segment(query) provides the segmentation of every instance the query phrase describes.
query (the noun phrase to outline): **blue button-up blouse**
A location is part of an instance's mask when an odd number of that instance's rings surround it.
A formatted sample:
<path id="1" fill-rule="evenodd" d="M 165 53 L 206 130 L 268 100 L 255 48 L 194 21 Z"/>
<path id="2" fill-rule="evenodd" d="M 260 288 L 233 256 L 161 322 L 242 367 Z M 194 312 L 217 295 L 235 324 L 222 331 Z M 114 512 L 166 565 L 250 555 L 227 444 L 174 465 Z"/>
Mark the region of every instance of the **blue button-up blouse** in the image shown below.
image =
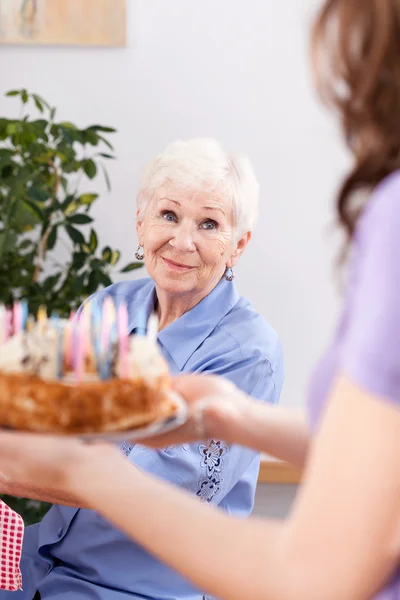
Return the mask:
<path id="1" fill-rule="evenodd" d="M 203 596 L 189 582 L 153 557 L 140 546 L 121 533 L 94 511 L 54 505 L 41 523 L 27 528 L 25 535 L 22 564 L 23 578 L 23 591 L 13 592 L 7 600 L 32 600 L 36 590 L 40 591 L 42 600 L 117 600 L 140 599 L 163 600 L 198 600 Z M 283 364 L 281 348 L 277 335 L 268 323 L 255 311 L 247 300 L 239 296 L 233 283 L 223 279 L 205 299 L 159 333 L 158 342 L 172 373 L 195 372 L 215 373 L 228 378 L 248 394 L 261 400 L 273 403 L 278 401 L 283 381 Z M 200 443 L 180 445 L 160 450 L 149 449 L 139 444 L 124 444 L 122 448 L 130 462 L 137 467 L 171 483 L 190 491 L 202 501 L 212 503 L 232 514 L 245 517 L 252 511 L 259 467 L 259 455 L 254 451 L 237 446 L 228 446 L 218 439 Z M 143 321 L 143 310 L 148 316 L 155 306 L 155 288 L 152 279 L 116 283 L 98 294 L 99 298 L 109 293 L 116 301 L 124 299 L 128 304 L 130 330 L 134 331 Z M 213 553 L 213 531 L 210 530 L 209 552 Z M 7 592 L 0 592 L 0 600 L 5 600 Z M 162 496 L 158 507 L 162 511 Z M 150 512 L 145 518 L 151 519 Z"/>

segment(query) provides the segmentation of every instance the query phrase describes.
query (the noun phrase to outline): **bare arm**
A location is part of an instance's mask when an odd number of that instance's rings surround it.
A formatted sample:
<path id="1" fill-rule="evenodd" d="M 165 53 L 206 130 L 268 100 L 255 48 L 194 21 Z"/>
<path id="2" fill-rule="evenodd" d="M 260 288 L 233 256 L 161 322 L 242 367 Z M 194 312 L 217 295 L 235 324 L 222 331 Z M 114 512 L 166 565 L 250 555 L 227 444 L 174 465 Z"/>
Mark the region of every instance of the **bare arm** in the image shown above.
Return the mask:
<path id="1" fill-rule="evenodd" d="M 59 491 L 55 489 L 41 488 L 30 485 L 29 486 L 16 483 L 0 481 L 0 493 L 12 496 L 45 502 L 53 504 L 57 504 L 79 508 L 89 508 L 83 505 L 77 498 L 73 498 L 72 494 L 67 494 L 62 491 Z"/>
<path id="2" fill-rule="evenodd" d="M 338 600 L 368 600 L 389 576 L 399 558 L 400 540 L 400 472 L 397 465 L 400 452 L 400 414 L 388 403 L 363 392 L 343 377 L 335 389 L 323 422 L 313 444 L 303 486 L 289 520 L 285 522 L 234 519 L 201 503 L 188 495 L 138 472 L 129 477 L 129 465 L 121 460 L 117 466 L 114 454 L 103 460 L 101 473 L 96 474 L 93 461 L 83 462 L 81 471 L 72 471 L 77 493 L 82 493 L 86 501 L 134 539 L 200 587 L 219 597 L 231 600 L 274 600 L 279 597 L 288 600 Z"/>
<path id="3" fill-rule="evenodd" d="M 243 413 L 243 418 L 232 420 L 226 424 L 226 433 L 230 441 L 261 451 L 281 460 L 288 462 L 301 469 L 304 467 L 308 455 L 310 444 L 310 434 L 309 429 L 303 417 L 294 410 L 274 405 L 263 405 L 248 398 Z M 224 438 L 224 432 L 220 430 L 219 435 Z"/>

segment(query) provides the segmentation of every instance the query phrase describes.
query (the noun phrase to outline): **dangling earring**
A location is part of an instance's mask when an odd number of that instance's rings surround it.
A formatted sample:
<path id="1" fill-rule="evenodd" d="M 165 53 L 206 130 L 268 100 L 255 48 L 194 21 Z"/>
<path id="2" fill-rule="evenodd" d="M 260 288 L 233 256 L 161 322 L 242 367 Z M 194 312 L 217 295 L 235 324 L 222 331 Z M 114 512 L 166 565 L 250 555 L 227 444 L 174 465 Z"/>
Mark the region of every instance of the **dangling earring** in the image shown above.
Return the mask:
<path id="1" fill-rule="evenodd" d="M 230 282 L 233 281 L 233 280 L 235 276 L 232 268 L 226 267 L 226 269 L 224 275 L 225 279 Z"/>
<path id="2" fill-rule="evenodd" d="M 139 245 L 135 254 L 136 259 L 140 261 L 144 260 L 144 250 L 141 245 Z"/>

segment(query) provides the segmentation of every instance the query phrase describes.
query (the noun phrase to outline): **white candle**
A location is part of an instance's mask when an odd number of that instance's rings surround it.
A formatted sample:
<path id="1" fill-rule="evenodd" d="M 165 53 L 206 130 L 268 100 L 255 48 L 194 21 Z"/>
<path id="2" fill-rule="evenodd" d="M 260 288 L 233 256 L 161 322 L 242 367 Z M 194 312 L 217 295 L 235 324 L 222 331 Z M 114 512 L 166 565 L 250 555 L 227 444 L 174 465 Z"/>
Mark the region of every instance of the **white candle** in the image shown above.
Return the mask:
<path id="1" fill-rule="evenodd" d="M 4 344 L 5 338 L 6 318 L 6 310 L 4 306 L 5 305 L 0 305 L 0 346 Z"/>
<path id="2" fill-rule="evenodd" d="M 147 337 L 152 341 L 156 343 L 157 342 L 158 330 L 159 323 L 157 315 L 154 313 L 152 314 L 151 314 L 148 320 L 147 329 Z"/>

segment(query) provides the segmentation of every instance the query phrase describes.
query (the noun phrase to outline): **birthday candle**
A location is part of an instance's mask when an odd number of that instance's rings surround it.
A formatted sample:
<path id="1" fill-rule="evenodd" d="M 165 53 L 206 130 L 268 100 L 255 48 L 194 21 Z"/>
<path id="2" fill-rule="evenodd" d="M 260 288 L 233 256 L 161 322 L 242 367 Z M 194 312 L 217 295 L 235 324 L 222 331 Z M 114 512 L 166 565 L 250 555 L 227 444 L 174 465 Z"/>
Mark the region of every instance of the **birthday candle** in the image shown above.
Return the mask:
<path id="1" fill-rule="evenodd" d="M 101 351 L 106 352 L 110 342 L 110 334 L 113 323 L 115 320 L 115 309 L 114 304 L 111 298 L 107 297 L 103 303 L 102 318 L 101 344 Z"/>
<path id="2" fill-rule="evenodd" d="M 27 326 L 28 312 L 28 302 L 24 299 L 20 301 L 21 311 L 21 326 L 22 330 L 25 330 Z"/>
<path id="3" fill-rule="evenodd" d="M 103 305 L 102 316 L 101 339 L 101 357 L 102 361 L 103 375 L 106 379 L 110 377 L 111 368 L 113 333 L 116 338 L 116 314 L 114 302 L 111 297 L 107 297 L 104 301 Z"/>
<path id="4" fill-rule="evenodd" d="M 146 324 L 147 326 L 146 318 L 146 314 L 144 310 L 143 309 L 138 312 L 137 319 L 137 335 L 146 335 Z"/>
<path id="5" fill-rule="evenodd" d="M 32 331 L 33 328 L 35 324 L 35 320 L 34 319 L 30 314 L 27 318 L 26 327 L 26 331 L 28 332 Z"/>
<path id="6" fill-rule="evenodd" d="M 65 329 L 62 325 L 58 315 L 52 315 L 52 323 L 55 329 L 56 333 L 56 375 L 57 379 L 61 379 L 63 374 L 64 347 L 64 333 Z"/>
<path id="7" fill-rule="evenodd" d="M 6 310 L 4 306 L 5 305 L 0 305 L 0 347 L 5 341 L 6 320 Z"/>
<path id="8" fill-rule="evenodd" d="M 7 342 L 11 335 L 12 315 L 11 310 L 6 308 L 4 323 L 4 331 L 3 342 Z"/>
<path id="9" fill-rule="evenodd" d="M 69 322 L 65 324 L 64 330 L 63 343 L 64 349 L 65 365 L 66 369 L 72 368 L 73 360 L 73 349 L 72 328 L 72 324 L 70 320 Z"/>
<path id="10" fill-rule="evenodd" d="M 76 382 L 80 383 L 83 379 L 84 361 L 84 333 L 82 323 L 77 323 L 74 329 L 75 345 L 75 359 L 74 370 Z"/>
<path id="11" fill-rule="evenodd" d="M 15 302 L 13 306 L 13 325 L 14 335 L 18 334 L 22 329 L 22 310 L 21 303 L 19 302 Z"/>
<path id="12" fill-rule="evenodd" d="M 119 339 L 119 355 L 121 370 L 121 374 L 122 378 L 129 378 L 129 342 L 128 317 L 128 313 L 126 303 L 122 303 L 118 306 L 117 313 L 118 339 Z"/>
<path id="13" fill-rule="evenodd" d="M 47 321 L 47 310 L 45 306 L 41 305 L 42 306 L 39 306 L 37 313 L 37 320 L 39 323 L 43 323 Z"/>
<path id="14" fill-rule="evenodd" d="M 152 313 L 149 318 L 147 328 L 147 336 L 151 341 L 156 342 L 157 342 L 158 330 L 159 323 L 158 318 L 156 313 Z"/>
<path id="15" fill-rule="evenodd" d="M 102 377 L 102 363 L 100 355 L 101 347 L 101 332 L 102 312 L 98 302 L 93 300 L 92 312 L 91 317 L 92 325 L 91 330 L 92 338 L 92 342 L 95 354 L 97 370 Z"/>

